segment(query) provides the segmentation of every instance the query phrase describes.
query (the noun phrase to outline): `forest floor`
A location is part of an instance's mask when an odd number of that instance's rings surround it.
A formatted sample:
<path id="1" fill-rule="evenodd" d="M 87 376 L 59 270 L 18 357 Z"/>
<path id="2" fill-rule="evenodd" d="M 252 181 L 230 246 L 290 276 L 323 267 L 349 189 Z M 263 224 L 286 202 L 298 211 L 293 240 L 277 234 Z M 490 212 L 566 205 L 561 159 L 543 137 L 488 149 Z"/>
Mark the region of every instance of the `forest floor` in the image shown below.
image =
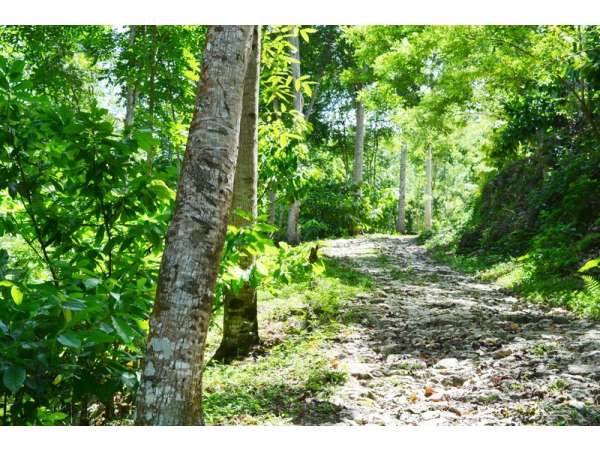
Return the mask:
<path id="1" fill-rule="evenodd" d="M 266 302 L 272 323 L 261 330 L 266 346 L 264 354 L 242 361 L 236 366 L 209 368 L 207 376 L 207 411 L 209 423 L 375 424 L 382 425 L 600 425 L 600 323 L 577 317 L 564 310 L 544 309 L 518 299 L 505 290 L 492 284 L 485 284 L 432 261 L 413 237 L 368 236 L 359 238 L 324 241 L 322 252 L 335 267 L 330 274 L 346 281 L 338 285 L 312 283 L 293 296 L 285 297 L 277 308 Z M 252 404 L 235 407 L 228 414 L 219 409 L 223 394 L 231 390 L 235 383 L 246 383 L 245 392 Z M 333 309 L 321 301 L 316 309 L 314 299 L 344 291 L 348 294 Z M 331 314 L 328 321 L 313 319 L 324 312 Z M 216 383 L 216 379 L 228 379 L 229 385 Z M 308 311 L 312 314 L 297 315 L 298 310 Z M 305 304 L 293 304 L 292 297 Z M 298 325 L 292 323 L 299 317 L 303 318 Z M 305 299 L 313 294 L 313 303 Z M 240 399 L 239 387 L 234 397 Z"/>

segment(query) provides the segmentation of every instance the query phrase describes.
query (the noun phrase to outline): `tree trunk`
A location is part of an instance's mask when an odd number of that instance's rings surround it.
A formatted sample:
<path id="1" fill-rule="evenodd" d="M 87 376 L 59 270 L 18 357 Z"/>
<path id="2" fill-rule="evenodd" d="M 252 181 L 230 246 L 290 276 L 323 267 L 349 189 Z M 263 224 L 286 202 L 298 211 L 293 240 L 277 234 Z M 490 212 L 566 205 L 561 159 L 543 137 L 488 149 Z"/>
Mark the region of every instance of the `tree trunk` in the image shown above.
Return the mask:
<path id="1" fill-rule="evenodd" d="M 293 48 L 292 47 L 289 51 L 290 56 L 296 60 L 290 64 L 292 73 L 292 86 L 294 94 L 294 109 L 303 115 L 304 101 L 301 90 L 296 89 L 296 81 L 301 77 L 300 54 L 300 46 L 297 27 L 293 27 L 292 34 L 288 39 Z"/>
<path id="2" fill-rule="evenodd" d="M 268 190 L 269 202 L 268 224 L 273 225 L 275 224 L 276 208 L 276 196 L 275 189 L 272 185 Z"/>
<path id="3" fill-rule="evenodd" d="M 173 219 L 167 234 L 159 275 L 155 302 L 150 321 L 150 328 L 143 371 L 137 401 L 136 423 L 142 425 L 203 425 L 202 408 L 202 375 L 205 341 L 213 304 L 213 298 L 221 252 L 224 242 L 237 158 L 244 81 L 252 35 L 253 26 L 209 26 L 195 108 L 182 167 Z"/>
<path id="4" fill-rule="evenodd" d="M 154 135 L 155 98 L 156 75 L 157 55 L 158 48 L 157 45 L 157 25 L 152 25 L 152 43 L 149 64 L 150 73 L 149 86 L 149 106 L 150 122 L 149 124 L 150 132 Z M 147 153 L 147 158 L 148 174 L 151 174 L 155 155 L 155 151 L 154 144 L 152 144 Z"/>
<path id="5" fill-rule="evenodd" d="M 426 159 L 426 180 L 425 197 L 424 220 L 424 226 L 426 231 L 431 231 L 432 229 L 432 166 L 432 151 L 429 147 Z"/>
<path id="6" fill-rule="evenodd" d="M 294 109 L 303 117 L 303 111 L 304 103 L 301 91 L 296 89 L 296 81 L 301 77 L 300 56 L 300 51 L 298 33 L 297 27 L 292 27 L 292 35 L 288 39 L 293 48 L 290 49 L 290 56 L 297 61 L 291 63 L 292 77 L 292 84 L 294 95 Z M 294 199 L 288 211 L 287 238 L 287 242 L 294 245 L 300 243 L 300 232 L 298 223 L 300 211 L 300 202 L 298 199 Z"/>
<path id="7" fill-rule="evenodd" d="M 300 203 L 298 200 L 294 200 L 290 206 L 288 213 L 287 234 L 287 240 L 289 244 L 295 245 L 300 242 L 300 234 L 299 229 L 298 222 L 300 211 Z"/>
<path id="8" fill-rule="evenodd" d="M 406 208 L 406 172 L 407 152 L 407 148 L 406 144 L 404 144 L 401 151 L 400 163 L 399 186 L 398 213 L 398 218 L 396 226 L 396 231 L 402 234 L 406 233 L 405 206 Z"/>
<path id="9" fill-rule="evenodd" d="M 356 105 L 356 126 L 355 149 L 354 156 L 353 177 L 353 181 L 357 188 L 357 195 L 361 194 L 360 186 L 363 180 L 363 161 L 364 145 L 365 127 L 364 104 L 361 100 L 357 100 Z"/>
<path id="10" fill-rule="evenodd" d="M 134 80 L 129 79 L 127 83 L 126 113 L 124 122 L 125 128 L 129 128 L 133 124 L 134 120 L 135 107 L 137 98 L 136 88 L 136 84 Z M 137 26 L 131 25 L 129 33 L 128 42 L 129 50 L 133 52 L 133 48 L 135 44 L 135 40 L 136 36 Z M 135 67 L 135 61 L 129 61 L 130 69 Z"/>
<path id="11" fill-rule="evenodd" d="M 239 150 L 236 168 L 231 209 L 229 223 L 238 227 L 242 227 L 249 224 L 248 220 L 235 214 L 235 209 L 243 210 L 255 220 L 257 215 L 257 174 L 258 128 L 257 129 L 259 84 L 260 74 L 260 26 L 256 26 L 253 33 L 252 50 L 249 58 L 244 86 L 241 123 L 240 124 Z M 221 344 L 213 358 L 225 362 L 248 355 L 253 347 L 259 344 L 257 313 L 257 296 L 256 289 L 246 282 L 238 293 L 225 292 L 224 301 L 223 335 Z M 246 270 L 250 268 L 256 258 L 246 255 L 240 258 L 240 266 Z"/>

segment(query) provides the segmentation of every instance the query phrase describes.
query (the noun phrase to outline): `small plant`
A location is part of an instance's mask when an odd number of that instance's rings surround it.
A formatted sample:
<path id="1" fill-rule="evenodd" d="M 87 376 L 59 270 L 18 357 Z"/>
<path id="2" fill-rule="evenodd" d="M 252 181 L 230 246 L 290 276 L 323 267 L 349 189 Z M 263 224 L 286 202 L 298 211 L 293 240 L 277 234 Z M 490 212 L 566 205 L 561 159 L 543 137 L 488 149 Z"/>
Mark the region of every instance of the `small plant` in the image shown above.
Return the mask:
<path id="1" fill-rule="evenodd" d="M 562 379 L 558 378 L 552 383 L 548 386 L 549 391 L 562 392 L 567 389 L 570 385 L 568 382 Z"/>
<path id="2" fill-rule="evenodd" d="M 542 344 L 537 344 L 533 347 L 532 352 L 533 354 L 538 357 L 542 357 L 548 353 L 549 349 L 548 347 Z"/>

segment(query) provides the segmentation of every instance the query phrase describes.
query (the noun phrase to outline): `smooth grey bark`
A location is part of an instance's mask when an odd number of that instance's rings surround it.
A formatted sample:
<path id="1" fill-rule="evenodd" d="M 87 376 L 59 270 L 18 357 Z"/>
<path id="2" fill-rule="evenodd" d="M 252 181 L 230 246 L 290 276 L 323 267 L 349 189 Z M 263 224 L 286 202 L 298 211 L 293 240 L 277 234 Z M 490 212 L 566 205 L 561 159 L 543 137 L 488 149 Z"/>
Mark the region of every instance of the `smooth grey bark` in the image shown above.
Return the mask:
<path id="1" fill-rule="evenodd" d="M 425 200 L 424 217 L 424 226 L 426 231 L 432 231 L 432 200 L 433 202 L 432 193 L 432 151 L 429 146 L 427 153 L 426 162 L 425 160 L 426 178 L 425 195 L 424 202 Z"/>
<path id="2" fill-rule="evenodd" d="M 398 208 L 398 217 L 396 227 L 397 232 L 404 234 L 406 231 L 406 221 L 405 217 L 406 201 L 406 168 L 408 148 L 407 150 L 407 144 L 403 144 L 400 157 L 399 189 Z"/>
<path id="3" fill-rule="evenodd" d="M 363 181 L 364 155 L 365 120 L 364 104 L 361 99 L 356 101 L 356 129 L 355 146 L 353 172 L 353 181 L 356 186 L 357 184 L 357 194 L 360 195 L 360 186 Z"/>
<path id="4" fill-rule="evenodd" d="M 134 119 L 135 107 L 137 99 L 136 87 L 136 83 L 130 79 L 127 83 L 126 112 L 124 123 L 126 128 L 130 127 L 133 123 Z M 137 26 L 133 25 L 130 28 L 128 39 L 128 43 L 129 49 L 133 49 L 135 42 L 136 36 Z M 132 62 L 129 63 L 132 65 Z"/>
<path id="5" fill-rule="evenodd" d="M 292 27 L 291 35 L 288 40 L 292 46 L 289 51 L 290 56 L 296 60 L 290 64 L 292 73 L 292 79 L 294 95 L 294 109 L 303 115 L 304 101 L 301 91 L 296 89 L 296 81 L 301 77 L 300 52 L 300 46 L 298 34 L 298 27 Z"/>
<path id="6" fill-rule="evenodd" d="M 292 83 L 294 94 L 294 108 L 302 117 L 303 115 L 304 100 L 301 91 L 296 89 L 296 81 L 301 77 L 300 58 L 300 51 L 298 33 L 297 27 L 292 27 L 292 35 L 288 39 L 292 46 L 290 50 L 290 56 L 297 61 L 291 62 L 292 78 Z M 288 214 L 287 233 L 287 241 L 291 244 L 298 244 L 300 241 L 300 232 L 298 223 L 300 211 L 300 201 L 295 198 L 290 206 Z"/>
<path id="7" fill-rule="evenodd" d="M 288 212 L 287 235 L 287 242 L 294 245 L 300 243 L 300 233 L 298 223 L 300 211 L 300 204 L 299 200 L 294 200 L 290 206 Z"/>
<path id="8" fill-rule="evenodd" d="M 220 257 L 224 242 L 237 158 L 244 81 L 252 35 L 253 26 L 209 26 L 207 40 L 198 88 L 194 114 L 190 128 L 177 194 L 174 216 L 166 236 L 165 248 L 161 263 L 154 307 L 150 320 L 150 328 L 143 371 L 137 399 L 136 423 L 140 425 L 203 425 L 202 408 L 202 375 L 205 341 L 213 304 L 213 299 Z"/>
<path id="9" fill-rule="evenodd" d="M 257 219 L 258 140 L 258 119 L 260 64 L 260 26 L 255 26 L 253 34 L 252 47 L 245 78 L 239 138 L 239 148 L 233 190 L 233 196 L 229 219 L 229 223 L 238 227 L 246 226 Z M 253 347 L 259 344 L 257 312 L 257 296 L 256 289 L 246 282 L 237 294 L 226 290 L 224 297 L 223 337 L 213 359 L 226 362 L 248 355 Z M 255 260 L 251 255 L 240 256 L 240 267 L 247 270 L 251 267 Z M 253 219 L 250 221 L 234 213 L 237 208 L 245 212 Z"/>

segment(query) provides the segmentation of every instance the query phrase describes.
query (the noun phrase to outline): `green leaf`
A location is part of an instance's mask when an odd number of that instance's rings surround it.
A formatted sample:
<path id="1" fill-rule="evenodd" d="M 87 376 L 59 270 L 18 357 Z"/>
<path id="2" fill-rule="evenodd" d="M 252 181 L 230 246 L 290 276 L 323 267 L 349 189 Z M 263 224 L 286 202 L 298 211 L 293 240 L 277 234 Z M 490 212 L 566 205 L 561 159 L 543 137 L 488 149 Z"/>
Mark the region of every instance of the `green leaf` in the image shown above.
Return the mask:
<path id="1" fill-rule="evenodd" d="M 155 139 L 150 131 L 138 131 L 133 134 L 134 139 L 138 142 L 139 147 L 146 151 L 150 151 L 157 144 L 157 140 Z"/>
<path id="2" fill-rule="evenodd" d="M 9 329 L 7 325 L 2 321 L 0 319 L 0 330 L 4 335 L 8 335 L 9 333 Z"/>
<path id="3" fill-rule="evenodd" d="M 0 286 L 10 287 L 14 285 L 15 284 L 7 280 L 3 280 L 1 281 L 0 282 Z"/>
<path id="4" fill-rule="evenodd" d="M 167 186 L 165 182 L 162 180 L 155 179 L 150 182 L 148 186 L 155 193 L 159 199 L 166 199 L 175 200 L 176 196 L 176 192 Z"/>
<path id="5" fill-rule="evenodd" d="M 135 333 L 131 327 L 127 323 L 123 318 L 117 317 L 112 316 L 111 319 L 113 326 L 115 330 L 119 336 L 124 342 L 128 344 L 132 341 L 135 336 Z"/>
<path id="6" fill-rule="evenodd" d="M 81 311 L 86 309 L 86 303 L 83 301 L 79 299 L 71 299 L 62 303 L 62 308 L 66 310 L 77 311 Z"/>
<path id="7" fill-rule="evenodd" d="M 13 300 L 15 304 L 19 305 L 22 303 L 23 299 L 23 295 L 22 291 L 16 286 L 14 284 L 11 288 L 11 295 Z"/>
<path id="8" fill-rule="evenodd" d="M 600 258 L 596 258 L 586 262 L 581 268 L 579 268 L 578 272 L 585 272 L 593 268 L 598 266 L 600 263 Z"/>
<path id="9" fill-rule="evenodd" d="M 62 344 L 65 346 L 78 349 L 81 347 L 81 340 L 72 332 L 67 332 L 58 336 L 57 340 Z"/>
<path id="10" fill-rule="evenodd" d="M 94 288 L 94 287 L 98 286 L 101 282 L 99 279 L 95 278 L 91 278 L 84 280 L 84 285 L 86 289 Z"/>
<path id="11" fill-rule="evenodd" d="M 3 376 L 3 382 L 6 387 L 14 394 L 23 386 L 26 376 L 26 372 L 24 368 L 20 367 L 12 366 L 5 370 Z"/>

